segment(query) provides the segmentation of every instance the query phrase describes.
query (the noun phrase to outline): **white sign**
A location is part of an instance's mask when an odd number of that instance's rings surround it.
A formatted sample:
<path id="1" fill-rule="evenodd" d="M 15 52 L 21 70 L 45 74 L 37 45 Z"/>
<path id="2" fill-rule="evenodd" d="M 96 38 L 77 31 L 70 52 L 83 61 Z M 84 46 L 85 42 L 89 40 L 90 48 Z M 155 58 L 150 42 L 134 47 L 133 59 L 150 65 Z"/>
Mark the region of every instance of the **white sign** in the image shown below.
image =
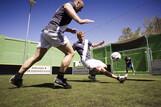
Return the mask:
<path id="1" fill-rule="evenodd" d="M 52 74 L 52 67 L 48 66 L 33 66 L 24 74 Z"/>

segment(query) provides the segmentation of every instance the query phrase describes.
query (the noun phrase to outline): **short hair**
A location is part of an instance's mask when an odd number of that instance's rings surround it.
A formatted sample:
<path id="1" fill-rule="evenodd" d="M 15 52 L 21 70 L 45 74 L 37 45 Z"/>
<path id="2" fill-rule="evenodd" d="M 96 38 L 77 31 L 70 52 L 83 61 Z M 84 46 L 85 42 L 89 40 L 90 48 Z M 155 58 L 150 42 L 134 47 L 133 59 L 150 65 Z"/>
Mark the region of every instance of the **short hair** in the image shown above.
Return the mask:
<path id="1" fill-rule="evenodd" d="M 79 6 L 80 9 L 84 7 L 84 3 L 83 0 L 73 0 L 80 4 L 80 8 Z"/>
<path id="2" fill-rule="evenodd" d="M 77 33 L 77 37 L 79 37 L 85 33 L 81 31 L 80 31 L 78 32 Z"/>

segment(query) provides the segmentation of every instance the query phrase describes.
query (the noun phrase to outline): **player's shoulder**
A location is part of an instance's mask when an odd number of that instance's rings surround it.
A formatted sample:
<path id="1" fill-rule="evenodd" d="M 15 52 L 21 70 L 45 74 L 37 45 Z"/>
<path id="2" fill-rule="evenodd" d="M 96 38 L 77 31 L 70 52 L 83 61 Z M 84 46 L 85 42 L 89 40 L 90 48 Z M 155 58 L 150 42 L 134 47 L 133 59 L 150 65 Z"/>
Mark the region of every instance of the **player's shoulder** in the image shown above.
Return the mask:
<path id="1" fill-rule="evenodd" d="M 72 44 L 78 44 L 78 41 L 77 41 Z"/>
<path id="2" fill-rule="evenodd" d="M 65 9 L 67 7 L 73 7 L 74 5 L 74 3 L 72 2 L 68 2 L 64 3 L 64 5 Z"/>
<path id="3" fill-rule="evenodd" d="M 73 46 L 76 46 L 78 44 L 78 40 L 77 42 L 75 42 L 74 41 Z"/>

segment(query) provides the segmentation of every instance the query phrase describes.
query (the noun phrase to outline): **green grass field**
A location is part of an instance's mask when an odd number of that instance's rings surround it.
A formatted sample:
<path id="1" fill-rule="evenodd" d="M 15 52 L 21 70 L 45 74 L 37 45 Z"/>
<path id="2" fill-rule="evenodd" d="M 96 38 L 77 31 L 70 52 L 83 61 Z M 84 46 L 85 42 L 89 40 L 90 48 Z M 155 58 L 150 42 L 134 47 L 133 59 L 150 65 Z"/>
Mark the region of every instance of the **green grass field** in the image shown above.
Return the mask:
<path id="1" fill-rule="evenodd" d="M 64 89 L 58 86 L 54 88 L 52 83 L 53 81 L 53 76 L 51 75 L 25 75 L 24 78 L 24 87 L 22 88 L 14 88 L 10 83 L 9 85 L 8 81 L 11 76 L 12 75 L 1 75 L 0 78 L 0 107 L 161 107 L 161 76 L 155 76 L 147 74 L 140 74 L 133 76 L 134 75 L 129 75 L 128 80 L 123 84 L 121 84 L 117 81 L 113 79 L 100 75 L 97 76 L 97 82 L 90 82 L 87 77 L 87 75 L 68 75 L 66 76 L 72 86 L 72 89 Z"/>

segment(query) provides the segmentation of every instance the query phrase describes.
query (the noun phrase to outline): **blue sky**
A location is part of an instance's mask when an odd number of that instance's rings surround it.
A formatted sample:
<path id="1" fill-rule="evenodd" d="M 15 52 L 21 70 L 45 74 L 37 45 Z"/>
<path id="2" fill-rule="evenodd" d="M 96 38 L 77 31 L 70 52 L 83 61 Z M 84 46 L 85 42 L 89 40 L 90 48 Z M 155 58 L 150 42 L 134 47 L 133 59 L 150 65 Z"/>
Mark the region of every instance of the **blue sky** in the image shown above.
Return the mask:
<path id="1" fill-rule="evenodd" d="M 144 20 L 146 19 L 150 19 L 155 16 L 161 17 L 161 0 L 84 0 L 85 2 L 85 8 L 78 14 L 82 18 L 87 18 L 95 20 L 95 22 L 90 24 L 82 25 L 80 25 L 73 21 L 72 22 L 69 26 L 69 27 L 74 28 L 85 31 L 86 33 L 86 37 L 93 42 L 97 42 L 103 40 L 110 42 L 115 42 L 119 39 L 118 38 L 122 33 L 122 29 L 126 27 L 130 27 L 134 32 L 139 26 L 143 31 L 144 25 Z M 25 39 L 27 26 L 28 15 L 29 9 L 28 0 L 0 0 L 0 34 L 3 34 L 9 37 L 21 39 Z M 32 8 L 31 19 L 30 30 L 28 39 L 34 41 L 39 41 L 40 33 L 43 28 L 47 25 L 54 13 L 57 8 L 62 4 L 71 0 L 37 0 L 37 1 L 36 5 Z M 65 33 L 68 37 L 72 43 L 77 40 L 75 36 L 76 35 L 68 34 L 70 33 Z"/>

